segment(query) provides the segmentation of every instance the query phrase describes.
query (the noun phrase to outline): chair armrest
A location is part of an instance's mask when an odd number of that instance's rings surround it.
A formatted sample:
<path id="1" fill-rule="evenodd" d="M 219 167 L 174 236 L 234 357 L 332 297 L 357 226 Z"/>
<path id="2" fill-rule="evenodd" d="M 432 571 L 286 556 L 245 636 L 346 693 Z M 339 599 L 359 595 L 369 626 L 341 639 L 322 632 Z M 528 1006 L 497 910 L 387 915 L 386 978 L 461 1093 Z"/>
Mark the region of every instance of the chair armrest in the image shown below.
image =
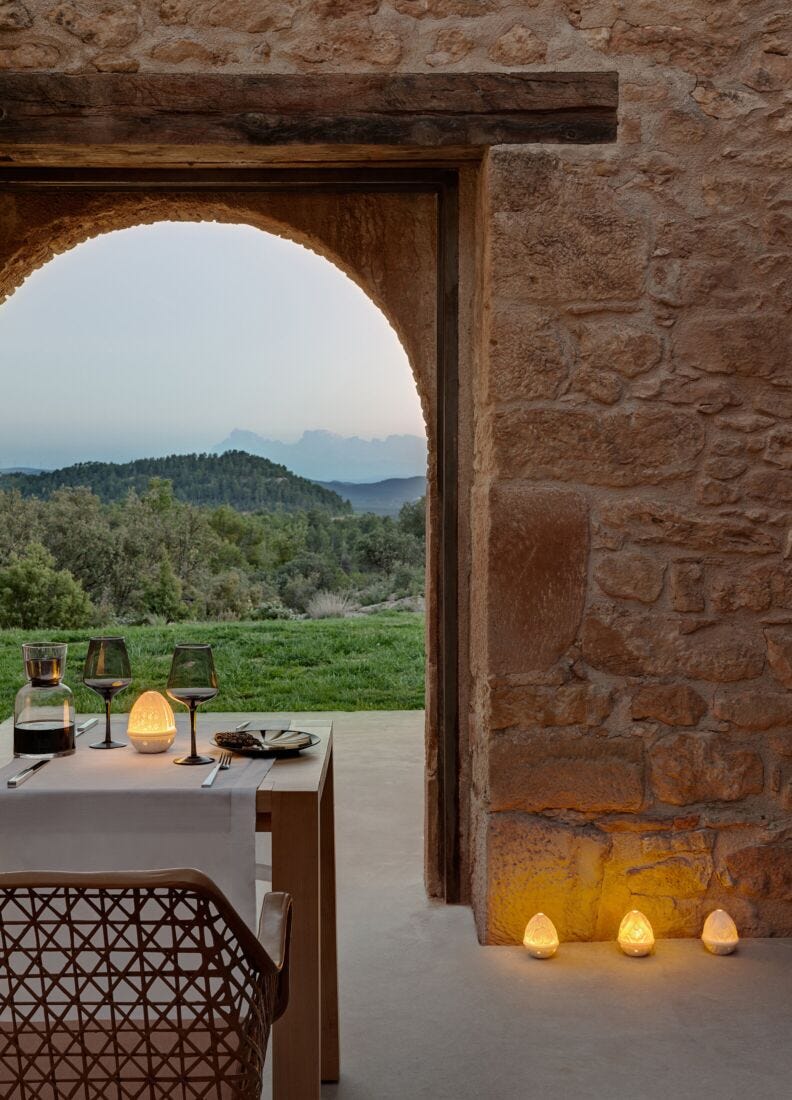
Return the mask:
<path id="1" fill-rule="evenodd" d="M 270 959 L 277 974 L 277 987 L 274 1019 L 278 1019 L 285 1011 L 288 1005 L 289 987 L 289 958 L 292 918 L 292 901 L 289 893 L 271 892 L 265 896 L 259 922 L 258 939 Z"/>

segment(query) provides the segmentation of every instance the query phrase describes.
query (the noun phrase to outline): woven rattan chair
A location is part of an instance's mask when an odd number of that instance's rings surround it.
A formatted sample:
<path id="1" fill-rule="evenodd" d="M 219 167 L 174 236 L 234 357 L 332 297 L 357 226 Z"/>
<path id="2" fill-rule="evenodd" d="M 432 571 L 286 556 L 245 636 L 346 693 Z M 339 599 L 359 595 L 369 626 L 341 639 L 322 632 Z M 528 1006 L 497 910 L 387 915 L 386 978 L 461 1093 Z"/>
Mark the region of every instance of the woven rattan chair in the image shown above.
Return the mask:
<path id="1" fill-rule="evenodd" d="M 24 873 L 0 875 L 0 1099 L 18 1100 L 259 1100 L 263 1067 L 271 1025 L 286 1009 L 291 903 L 287 894 L 266 895 L 257 939 L 216 886 L 195 870 L 111 874 Z"/>

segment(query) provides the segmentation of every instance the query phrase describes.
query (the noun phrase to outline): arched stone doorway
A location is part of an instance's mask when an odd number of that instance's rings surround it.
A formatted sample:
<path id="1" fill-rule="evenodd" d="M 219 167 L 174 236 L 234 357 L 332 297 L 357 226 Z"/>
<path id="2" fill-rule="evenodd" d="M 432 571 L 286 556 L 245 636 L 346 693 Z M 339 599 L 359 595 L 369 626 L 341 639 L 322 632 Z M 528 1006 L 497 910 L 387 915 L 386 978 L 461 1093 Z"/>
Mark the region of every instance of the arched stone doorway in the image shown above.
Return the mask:
<path id="1" fill-rule="evenodd" d="M 457 675 L 458 629 L 455 561 L 449 590 L 449 561 L 458 554 L 456 521 L 450 531 L 448 497 L 456 511 L 456 476 L 446 494 L 442 492 L 443 480 L 449 486 L 449 470 L 456 467 L 456 432 L 450 423 L 446 387 L 438 375 L 438 362 L 444 358 L 444 308 L 438 304 L 449 294 L 438 277 L 441 233 L 437 194 L 433 188 L 351 189 L 336 187 L 304 194 L 295 188 L 280 190 L 141 188 L 110 187 L 6 194 L 0 203 L 0 300 L 15 290 L 28 275 L 53 257 L 88 239 L 115 230 L 162 221 L 222 222 L 249 225 L 294 241 L 325 257 L 361 287 L 387 317 L 407 353 L 422 405 L 428 444 L 427 492 L 426 773 L 426 881 L 429 894 L 457 900 L 466 893 L 461 872 L 458 777 Z"/>

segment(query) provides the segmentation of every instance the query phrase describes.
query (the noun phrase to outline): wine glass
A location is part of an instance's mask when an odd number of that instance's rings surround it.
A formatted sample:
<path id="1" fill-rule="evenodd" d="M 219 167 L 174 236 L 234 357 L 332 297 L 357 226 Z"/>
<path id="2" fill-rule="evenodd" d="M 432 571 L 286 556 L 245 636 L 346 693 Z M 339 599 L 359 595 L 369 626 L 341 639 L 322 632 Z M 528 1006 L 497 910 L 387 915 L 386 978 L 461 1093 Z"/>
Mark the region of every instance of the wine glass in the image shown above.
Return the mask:
<path id="1" fill-rule="evenodd" d="M 171 669 L 167 685 L 167 693 L 172 699 L 190 708 L 191 751 L 189 755 L 175 759 L 174 763 L 184 765 L 197 765 L 214 763 L 214 757 L 198 754 L 196 746 L 196 710 L 197 706 L 214 698 L 218 693 L 218 684 L 211 646 L 207 644 L 179 644 L 174 650 Z"/>
<path id="2" fill-rule="evenodd" d="M 112 749 L 120 747 L 126 747 L 126 743 L 111 740 L 111 705 L 113 697 L 130 685 L 132 680 L 130 663 L 124 639 L 120 637 L 101 637 L 90 639 L 83 675 L 83 683 L 100 696 L 105 702 L 106 728 L 104 740 L 91 745 L 91 749 Z"/>

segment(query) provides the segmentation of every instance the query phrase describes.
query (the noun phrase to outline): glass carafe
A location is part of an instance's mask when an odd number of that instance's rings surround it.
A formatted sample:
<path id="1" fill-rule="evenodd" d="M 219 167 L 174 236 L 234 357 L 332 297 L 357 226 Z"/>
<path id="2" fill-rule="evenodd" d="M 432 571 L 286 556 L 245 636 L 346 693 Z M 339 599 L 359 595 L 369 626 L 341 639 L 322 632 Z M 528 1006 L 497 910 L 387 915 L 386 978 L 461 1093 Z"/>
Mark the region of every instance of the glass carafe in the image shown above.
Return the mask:
<path id="1" fill-rule="evenodd" d="M 18 757 L 35 758 L 71 755 L 75 750 L 75 714 L 72 691 L 61 681 L 65 672 L 67 644 L 24 644 L 23 655 L 28 681 L 16 696 L 14 710 L 14 755 Z"/>

